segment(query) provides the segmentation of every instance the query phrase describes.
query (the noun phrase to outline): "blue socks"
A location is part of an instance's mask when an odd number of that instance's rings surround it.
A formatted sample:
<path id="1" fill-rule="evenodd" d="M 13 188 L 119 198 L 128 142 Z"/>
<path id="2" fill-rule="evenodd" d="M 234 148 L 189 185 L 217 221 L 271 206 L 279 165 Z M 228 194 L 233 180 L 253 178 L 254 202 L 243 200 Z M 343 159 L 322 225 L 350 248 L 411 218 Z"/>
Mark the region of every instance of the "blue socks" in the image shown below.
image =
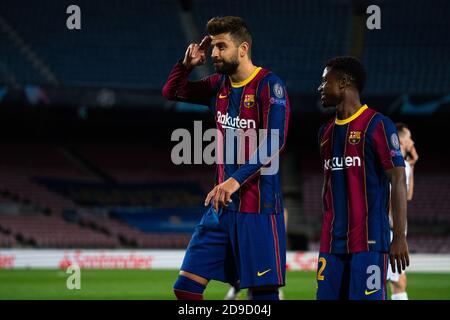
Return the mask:
<path id="1" fill-rule="evenodd" d="M 189 278 L 182 275 L 179 276 L 173 287 L 174 293 L 178 300 L 203 300 L 203 293 L 206 287 L 203 285 Z"/>

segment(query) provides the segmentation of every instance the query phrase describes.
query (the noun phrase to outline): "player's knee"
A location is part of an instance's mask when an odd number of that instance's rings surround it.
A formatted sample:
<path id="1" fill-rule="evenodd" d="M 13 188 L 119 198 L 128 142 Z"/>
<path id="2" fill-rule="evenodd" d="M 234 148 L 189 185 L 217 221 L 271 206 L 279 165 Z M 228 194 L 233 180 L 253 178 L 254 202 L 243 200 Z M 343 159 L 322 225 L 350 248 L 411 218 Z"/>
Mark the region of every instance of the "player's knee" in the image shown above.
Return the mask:
<path id="1" fill-rule="evenodd" d="M 178 300 L 203 300 L 203 293 L 206 287 L 206 286 L 189 278 L 185 276 L 180 274 L 174 285 L 173 289 L 175 295 Z"/>
<path id="2" fill-rule="evenodd" d="M 400 275 L 399 283 L 403 290 L 406 290 L 407 282 L 406 274 L 404 273 L 402 273 L 401 277 Z"/>
<path id="3" fill-rule="evenodd" d="M 279 300 L 279 294 L 278 287 L 260 287 L 256 288 L 250 288 L 249 291 L 249 299 L 254 300 Z"/>
<path id="4" fill-rule="evenodd" d="M 406 290 L 406 279 L 402 277 L 400 277 L 398 281 L 394 284 L 395 292 L 405 292 Z"/>
<path id="5" fill-rule="evenodd" d="M 406 290 L 406 286 L 402 283 L 399 281 L 395 282 L 392 282 L 392 287 L 391 287 L 393 295 L 394 294 L 401 293 L 405 291 Z"/>

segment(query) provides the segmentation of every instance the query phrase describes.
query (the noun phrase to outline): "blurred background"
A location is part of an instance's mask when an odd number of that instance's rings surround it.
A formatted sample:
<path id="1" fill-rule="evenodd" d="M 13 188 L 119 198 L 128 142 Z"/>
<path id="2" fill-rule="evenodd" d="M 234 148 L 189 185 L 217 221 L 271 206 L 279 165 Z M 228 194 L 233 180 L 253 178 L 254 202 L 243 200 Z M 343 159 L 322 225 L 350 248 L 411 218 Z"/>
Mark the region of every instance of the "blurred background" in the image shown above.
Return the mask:
<path id="1" fill-rule="evenodd" d="M 322 219 L 321 197 L 322 165 L 318 154 L 317 133 L 321 124 L 332 116 L 321 108 L 317 92 L 325 61 L 335 56 L 349 54 L 359 57 L 367 69 L 368 82 L 362 97 L 364 103 L 398 121 L 408 123 L 420 157 L 415 167 L 414 199 L 408 203 L 408 239 L 411 252 L 421 254 L 450 254 L 450 168 L 446 165 L 450 155 L 448 125 L 450 118 L 450 2 L 446 0 L 402 0 L 380 1 L 336 0 L 265 0 L 255 1 L 167 0 L 131 1 L 43 0 L 39 1 L 1 0 L 0 5 L 0 268 L 31 267 L 37 261 L 21 256 L 21 252 L 58 249 L 70 256 L 72 250 L 100 249 L 133 250 L 161 249 L 184 250 L 194 227 L 201 217 L 203 199 L 213 186 L 215 166 L 201 165 L 173 165 L 170 158 L 173 145 L 171 134 L 177 128 L 185 128 L 192 132 L 194 120 L 203 120 L 203 130 L 214 127 L 213 117 L 206 107 L 165 101 L 160 92 L 172 66 L 183 57 L 187 46 L 202 39 L 207 21 L 213 16 L 240 15 L 246 20 L 253 34 L 252 61 L 277 73 L 286 83 L 292 108 L 287 145 L 281 160 L 284 197 L 289 216 L 287 233 L 288 251 L 317 253 Z M 368 30 L 366 7 L 376 3 L 381 9 L 381 30 Z M 67 7 L 74 4 L 81 9 L 81 30 L 70 30 L 66 27 Z M 192 78 L 197 79 L 213 72 L 212 66 L 208 65 L 192 72 Z M 316 269 L 313 262 L 308 270 Z"/>

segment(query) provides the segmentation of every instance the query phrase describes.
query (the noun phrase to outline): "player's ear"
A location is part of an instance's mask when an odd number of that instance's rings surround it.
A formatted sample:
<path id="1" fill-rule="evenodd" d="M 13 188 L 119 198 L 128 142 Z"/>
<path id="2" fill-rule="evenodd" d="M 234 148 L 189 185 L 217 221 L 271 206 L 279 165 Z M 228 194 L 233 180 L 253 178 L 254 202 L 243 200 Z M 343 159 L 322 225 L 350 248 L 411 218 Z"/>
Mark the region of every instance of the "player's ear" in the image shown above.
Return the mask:
<path id="1" fill-rule="evenodd" d="M 242 42 L 240 46 L 239 47 L 239 57 L 242 58 L 248 55 L 249 50 L 249 46 L 248 42 Z"/>
<path id="2" fill-rule="evenodd" d="M 339 81 L 339 89 L 343 89 L 345 88 L 347 83 L 345 78 L 344 76 L 340 78 Z"/>
<path id="3" fill-rule="evenodd" d="M 339 87 L 340 89 L 344 89 L 346 86 L 350 86 L 351 85 L 351 81 L 348 76 L 344 75 L 340 78 L 339 83 Z"/>

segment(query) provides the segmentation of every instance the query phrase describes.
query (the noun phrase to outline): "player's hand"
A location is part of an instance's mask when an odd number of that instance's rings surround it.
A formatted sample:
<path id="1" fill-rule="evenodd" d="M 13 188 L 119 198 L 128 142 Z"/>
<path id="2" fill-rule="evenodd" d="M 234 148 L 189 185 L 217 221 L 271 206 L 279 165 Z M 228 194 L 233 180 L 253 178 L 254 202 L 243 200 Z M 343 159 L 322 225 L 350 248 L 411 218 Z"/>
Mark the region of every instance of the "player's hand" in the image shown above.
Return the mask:
<path id="1" fill-rule="evenodd" d="M 231 195 L 239 189 L 240 185 L 234 178 L 229 178 L 224 182 L 214 187 L 208 194 L 205 200 L 205 206 L 209 205 L 211 201 L 213 201 L 214 209 L 218 212 L 219 207 L 226 206 L 232 202 Z"/>
<path id="2" fill-rule="evenodd" d="M 405 235 L 401 236 L 394 235 L 390 248 L 389 256 L 390 260 L 391 268 L 395 274 L 396 270 L 400 273 L 404 270 L 409 266 L 409 256 L 408 247 Z"/>
<path id="3" fill-rule="evenodd" d="M 195 43 L 191 43 L 187 48 L 183 62 L 183 64 L 186 68 L 191 69 L 199 65 L 203 65 L 206 61 L 206 55 L 210 46 L 211 42 L 211 36 L 205 36 L 200 44 Z"/>

